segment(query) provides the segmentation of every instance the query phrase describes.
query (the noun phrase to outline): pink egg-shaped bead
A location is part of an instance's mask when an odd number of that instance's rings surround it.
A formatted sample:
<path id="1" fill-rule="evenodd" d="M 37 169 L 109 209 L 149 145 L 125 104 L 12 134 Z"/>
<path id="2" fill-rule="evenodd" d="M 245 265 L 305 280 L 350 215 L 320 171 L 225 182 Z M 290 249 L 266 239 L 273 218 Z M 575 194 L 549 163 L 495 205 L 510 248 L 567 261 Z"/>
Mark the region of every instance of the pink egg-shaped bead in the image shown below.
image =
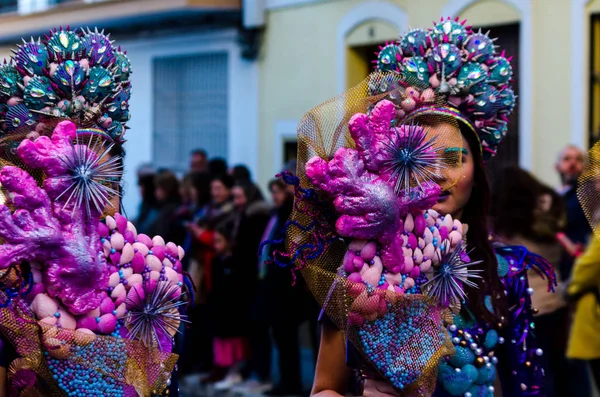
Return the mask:
<path id="1" fill-rule="evenodd" d="M 412 233 L 414 229 L 414 220 L 412 214 L 408 213 L 404 221 L 404 231 L 410 232 Z"/>
<path id="2" fill-rule="evenodd" d="M 463 233 L 463 228 L 462 223 L 458 220 L 454 220 L 453 225 L 453 229 L 462 235 Z"/>
<path id="3" fill-rule="evenodd" d="M 78 329 L 83 328 L 91 330 L 93 332 L 97 331 L 98 325 L 98 324 L 95 317 L 82 317 L 77 320 L 77 327 Z"/>
<path id="4" fill-rule="evenodd" d="M 105 218 L 106 225 L 111 231 L 116 229 L 117 227 L 117 225 L 115 219 L 111 216 L 110 215 Z"/>
<path id="5" fill-rule="evenodd" d="M 113 265 L 109 265 L 109 273 L 111 274 L 115 272 L 118 272 L 119 268 L 117 268 L 117 267 Z"/>
<path id="6" fill-rule="evenodd" d="M 148 254 L 149 250 L 148 246 L 143 243 L 138 241 L 131 246 L 135 249 L 134 250 L 135 253 L 137 249 L 137 253 L 141 253 L 144 257 L 145 256 Z M 139 240 L 139 235 L 138 238 Z"/>
<path id="7" fill-rule="evenodd" d="M 102 244 L 104 249 L 106 249 L 110 250 L 112 247 L 110 241 L 110 239 L 105 239 L 103 243 Z"/>
<path id="8" fill-rule="evenodd" d="M 427 228 L 425 229 L 426 231 L 428 227 L 429 228 L 435 225 L 436 221 L 436 218 L 429 214 L 430 213 L 428 212 L 433 210 L 429 210 L 427 213 L 427 217 L 425 217 L 425 220 Z M 425 231 L 424 232 L 425 234 Z"/>
<path id="9" fill-rule="evenodd" d="M 128 309 L 134 306 L 138 306 L 143 304 L 146 294 L 143 284 L 137 284 L 132 286 L 127 294 L 127 298 L 125 303 Z"/>
<path id="10" fill-rule="evenodd" d="M 113 332 L 115 330 L 116 326 L 116 316 L 111 313 L 107 314 L 105 314 L 100 317 L 100 321 L 98 323 L 98 331 L 103 334 L 109 334 Z"/>
<path id="11" fill-rule="evenodd" d="M 169 281 L 175 284 L 176 283 L 179 281 L 179 276 L 177 272 L 172 269 L 167 267 L 166 269 L 165 267 L 165 275 Z"/>
<path id="12" fill-rule="evenodd" d="M 362 265 L 364 266 L 360 269 L 359 273 L 362 275 L 364 275 L 365 272 L 370 268 L 369 265 L 365 264 Z"/>
<path id="13" fill-rule="evenodd" d="M 183 248 L 180 246 L 178 246 L 178 248 L 179 260 L 183 260 L 184 256 L 185 256 L 185 252 Z"/>
<path id="14" fill-rule="evenodd" d="M 109 234 L 109 229 L 104 223 L 100 222 L 99 222 L 97 227 L 97 231 L 100 237 L 107 237 Z"/>
<path id="15" fill-rule="evenodd" d="M 355 283 L 361 283 L 362 281 L 362 277 L 360 273 L 356 272 L 353 273 L 352 273 L 348 276 L 348 280 Z"/>
<path id="16" fill-rule="evenodd" d="M 423 215 L 424 214 L 418 213 L 414 218 L 414 234 L 419 237 L 423 236 L 424 231 L 427 226 L 425 219 Z"/>
<path id="17" fill-rule="evenodd" d="M 412 259 L 413 254 L 413 250 L 409 248 L 405 247 L 403 247 L 402 250 L 404 259 L 408 258 L 406 257 L 411 257 Z"/>
<path id="18" fill-rule="evenodd" d="M 42 281 L 43 276 L 41 271 L 38 269 L 31 268 L 32 278 L 34 283 L 41 283 Z"/>
<path id="19" fill-rule="evenodd" d="M 152 255 L 148 255 L 145 259 L 146 259 L 146 263 L 149 268 L 154 271 L 160 272 L 163 268 L 162 263 L 158 258 Z"/>
<path id="20" fill-rule="evenodd" d="M 361 240 L 355 239 L 350 242 L 349 247 L 348 249 L 354 252 L 360 252 L 368 242 L 367 240 Z"/>
<path id="21" fill-rule="evenodd" d="M 407 277 L 404 282 L 404 288 L 405 290 L 414 287 L 415 283 L 414 279 L 410 277 Z"/>
<path id="22" fill-rule="evenodd" d="M 420 268 L 417 266 L 415 266 L 410 272 L 410 277 L 414 278 L 413 279 L 417 278 L 420 274 Z"/>
<path id="23" fill-rule="evenodd" d="M 171 262 L 168 258 L 165 258 L 162 262 L 162 263 L 164 267 L 173 268 L 174 265 Z"/>
<path id="24" fill-rule="evenodd" d="M 128 222 L 126 218 L 119 213 L 115 213 L 114 218 L 116 222 L 118 232 L 122 234 L 126 231 Z"/>
<path id="25" fill-rule="evenodd" d="M 429 260 L 422 262 L 419 266 L 419 267 L 422 273 L 428 272 L 430 269 L 432 264 L 431 260 Z"/>
<path id="26" fill-rule="evenodd" d="M 444 216 L 442 223 L 442 226 L 444 226 L 449 230 L 451 230 L 453 226 L 453 220 L 451 216 L 452 215 L 446 214 L 448 215 Z"/>
<path id="27" fill-rule="evenodd" d="M 55 326 L 58 320 L 55 316 L 51 316 L 53 317 L 45 317 L 40 320 L 39 319 L 39 323 L 47 324 L 48 325 Z"/>
<path id="28" fill-rule="evenodd" d="M 160 278 L 160 274 L 159 271 L 151 271 L 150 274 L 150 279 L 153 280 L 158 280 Z"/>
<path id="29" fill-rule="evenodd" d="M 182 293 L 181 287 L 178 286 L 178 287 L 174 289 L 172 294 L 171 294 L 170 298 L 175 299 L 179 299 L 181 297 Z"/>
<path id="30" fill-rule="evenodd" d="M 152 255 L 156 256 L 161 262 L 165 259 L 165 247 L 160 245 L 157 245 L 155 244 L 152 249 Z"/>
<path id="31" fill-rule="evenodd" d="M 418 238 L 418 248 L 421 250 L 423 250 L 426 245 L 425 240 L 422 238 Z"/>
<path id="32" fill-rule="evenodd" d="M 439 230 L 439 234 L 442 240 L 447 240 L 449 235 L 449 230 L 445 226 L 441 226 Z"/>
<path id="33" fill-rule="evenodd" d="M 422 249 L 416 248 L 413 252 L 413 260 L 416 265 L 418 265 L 422 262 L 423 258 L 423 254 L 421 250 Z"/>
<path id="34" fill-rule="evenodd" d="M 125 243 L 123 235 L 119 232 L 115 232 L 111 237 L 111 246 L 114 248 L 119 251 L 123 248 Z"/>
<path id="35" fill-rule="evenodd" d="M 167 253 L 172 256 L 174 257 L 178 257 L 179 255 L 178 249 L 177 245 L 172 242 L 168 242 L 165 247 Z"/>
<path id="36" fill-rule="evenodd" d="M 133 244 L 134 243 L 136 238 L 134 234 L 134 233 L 130 232 L 132 231 L 126 230 L 124 234 L 123 234 L 125 242 L 131 244 Z"/>
<path id="37" fill-rule="evenodd" d="M 150 239 L 150 237 L 145 234 L 141 233 L 143 234 L 138 234 L 137 239 L 138 242 L 145 245 L 147 248 L 151 248 L 153 246 L 152 239 Z"/>
<path id="38" fill-rule="evenodd" d="M 435 93 L 433 89 L 429 88 L 426 88 L 422 93 L 420 97 L 420 101 L 424 103 L 426 103 L 433 102 L 435 99 Z"/>
<path id="39" fill-rule="evenodd" d="M 111 297 L 114 301 L 116 306 L 117 306 L 126 300 L 126 293 L 124 285 L 120 283 L 114 289 L 111 294 Z"/>
<path id="40" fill-rule="evenodd" d="M 153 248 L 155 246 L 165 246 L 165 242 L 163 238 L 160 236 L 154 236 L 152 240 L 153 244 Z"/>
<path id="41" fill-rule="evenodd" d="M 98 307 L 96 308 L 91 310 L 86 313 L 85 312 L 85 316 L 89 317 L 93 317 L 95 318 L 100 316 L 101 314 L 100 307 Z"/>
<path id="42" fill-rule="evenodd" d="M 458 243 L 462 241 L 462 236 L 458 231 L 454 230 L 455 231 L 450 232 L 449 237 L 450 242 L 453 247 L 457 245 L 458 245 Z"/>
<path id="43" fill-rule="evenodd" d="M 137 230 L 135 226 L 132 222 L 128 221 L 127 224 L 127 230 L 132 232 L 135 235 L 133 236 L 137 236 Z"/>
<path id="44" fill-rule="evenodd" d="M 433 238 L 439 239 L 438 240 L 438 242 L 441 238 L 440 233 L 438 228 L 434 228 L 432 232 Z"/>
<path id="45" fill-rule="evenodd" d="M 32 300 L 31 310 L 35 313 L 38 318 L 51 317 L 57 312 L 59 307 L 58 302 L 54 299 L 45 294 L 39 294 Z"/>
<path id="46" fill-rule="evenodd" d="M 131 261 L 130 265 L 134 272 L 137 273 L 141 274 L 145 269 L 145 260 L 144 255 L 140 252 L 136 252 L 138 253 L 135 253 L 132 260 Z"/>
<path id="47" fill-rule="evenodd" d="M 394 290 L 397 294 L 402 295 L 406 292 L 405 291 L 403 288 L 396 286 L 394 286 Z"/>
<path id="48" fill-rule="evenodd" d="M 413 250 L 418 248 L 418 241 L 415 235 L 411 233 L 408 237 L 407 246 L 408 247 Z"/>
<path id="49" fill-rule="evenodd" d="M 127 304 L 123 303 L 120 305 L 116 307 L 118 308 L 115 309 L 117 313 L 116 315 L 117 319 L 123 318 L 126 314 L 127 312 L 126 305 Z"/>
<path id="50" fill-rule="evenodd" d="M 416 101 L 412 98 L 405 98 L 400 104 L 403 110 L 404 110 L 407 112 L 411 112 L 416 106 Z"/>
<path id="51" fill-rule="evenodd" d="M 426 245 L 428 245 L 432 243 L 433 241 L 433 234 L 430 230 L 428 227 L 423 234 L 423 239 Z"/>
<path id="52" fill-rule="evenodd" d="M 395 273 L 400 273 L 402 272 L 404 268 L 404 264 L 400 265 L 397 265 L 392 268 L 392 271 Z"/>
<path id="53" fill-rule="evenodd" d="M 121 253 L 121 257 L 119 262 L 121 265 L 129 263 L 133 260 L 134 254 L 134 250 L 133 246 L 129 243 L 127 243 L 123 248 Z"/>
<path id="54" fill-rule="evenodd" d="M 114 288 L 115 287 L 120 283 L 120 276 L 118 272 L 113 272 L 109 277 L 109 286 Z"/>
<path id="55" fill-rule="evenodd" d="M 403 269 L 403 273 L 410 273 L 412 270 L 414 266 L 414 262 L 413 261 L 412 256 L 410 257 L 405 257 L 404 267 Z"/>
<path id="56" fill-rule="evenodd" d="M 129 268 L 125 268 L 121 269 L 121 270 L 124 279 L 127 279 L 133 275 L 133 269 Z"/>
<path id="57" fill-rule="evenodd" d="M 110 261 L 113 265 L 117 265 L 120 263 L 120 259 L 121 255 L 120 252 L 116 251 L 118 252 L 111 253 L 109 256 Z"/>
<path id="58" fill-rule="evenodd" d="M 104 299 L 103 299 L 100 305 L 100 312 L 101 314 L 112 313 L 115 309 L 115 305 L 111 298 L 106 298 Z"/>
<path id="59" fill-rule="evenodd" d="M 364 293 L 365 293 L 366 287 L 362 282 L 362 279 L 357 280 L 359 281 L 355 281 L 350 284 L 348 292 L 351 296 L 355 297 L 355 298 Z"/>
<path id="60" fill-rule="evenodd" d="M 143 276 L 140 274 L 134 274 L 127 278 L 127 282 L 126 289 L 130 289 L 132 286 L 143 283 Z"/>
<path id="61" fill-rule="evenodd" d="M 103 253 L 106 258 L 108 258 L 110 255 L 110 248 L 103 247 Z"/>
<path id="62" fill-rule="evenodd" d="M 389 273 L 385 274 L 385 278 L 387 283 L 391 285 L 400 285 L 400 284 L 402 281 L 402 274 L 398 272 L 399 273 Z"/>
<path id="63" fill-rule="evenodd" d="M 355 256 L 352 262 L 353 269 L 362 269 L 364 262 L 361 257 Z"/>
<path id="64" fill-rule="evenodd" d="M 367 262 L 373 260 L 377 252 L 377 246 L 376 242 L 371 241 L 363 246 L 362 250 L 360 250 L 361 258 L 365 261 Z"/>
<path id="65" fill-rule="evenodd" d="M 158 279 L 150 278 L 145 284 L 145 289 L 148 294 L 152 293 L 155 289 L 158 284 Z"/>
<path id="66" fill-rule="evenodd" d="M 60 324 L 61 328 L 74 330 L 77 326 L 75 318 L 65 309 L 59 309 L 58 312 L 60 315 L 57 322 Z"/>
<path id="67" fill-rule="evenodd" d="M 378 289 L 387 290 L 389 286 L 389 284 L 385 282 L 382 284 L 377 286 L 376 288 Z"/>
<path id="68" fill-rule="evenodd" d="M 181 262 L 179 260 L 175 260 L 177 261 L 173 264 L 173 269 L 177 271 L 179 273 L 181 273 L 183 269 Z"/>

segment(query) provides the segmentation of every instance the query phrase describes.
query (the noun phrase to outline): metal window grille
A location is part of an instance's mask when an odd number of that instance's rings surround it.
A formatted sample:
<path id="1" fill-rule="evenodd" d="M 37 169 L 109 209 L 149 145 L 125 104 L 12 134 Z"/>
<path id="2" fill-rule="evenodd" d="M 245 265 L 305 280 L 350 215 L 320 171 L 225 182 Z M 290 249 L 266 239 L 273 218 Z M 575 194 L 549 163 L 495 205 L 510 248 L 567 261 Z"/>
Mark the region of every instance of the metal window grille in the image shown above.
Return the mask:
<path id="1" fill-rule="evenodd" d="M 216 52 L 187 56 L 155 58 L 153 63 L 154 75 L 154 142 L 153 159 L 157 167 L 168 168 L 177 172 L 185 172 L 188 167 L 189 154 L 193 149 L 204 148 L 211 157 L 227 157 L 228 125 L 228 53 Z"/>

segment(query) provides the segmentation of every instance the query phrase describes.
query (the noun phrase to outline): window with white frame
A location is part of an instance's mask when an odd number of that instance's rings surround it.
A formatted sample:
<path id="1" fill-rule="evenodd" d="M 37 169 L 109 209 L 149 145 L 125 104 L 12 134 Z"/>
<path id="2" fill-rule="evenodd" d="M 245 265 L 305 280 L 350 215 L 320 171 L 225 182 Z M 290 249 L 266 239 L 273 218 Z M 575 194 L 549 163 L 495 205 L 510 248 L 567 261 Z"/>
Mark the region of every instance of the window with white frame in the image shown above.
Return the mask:
<path id="1" fill-rule="evenodd" d="M 228 55 L 225 51 L 181 56 L 155 58 L 153 62 L 154 102 L 153 160 L 157 168 L 166 168 L 182 173 L 187 171 L 190 152 L 195 149 L 205 149 L 211 157 L 227 157 L 228 127 Z"/>

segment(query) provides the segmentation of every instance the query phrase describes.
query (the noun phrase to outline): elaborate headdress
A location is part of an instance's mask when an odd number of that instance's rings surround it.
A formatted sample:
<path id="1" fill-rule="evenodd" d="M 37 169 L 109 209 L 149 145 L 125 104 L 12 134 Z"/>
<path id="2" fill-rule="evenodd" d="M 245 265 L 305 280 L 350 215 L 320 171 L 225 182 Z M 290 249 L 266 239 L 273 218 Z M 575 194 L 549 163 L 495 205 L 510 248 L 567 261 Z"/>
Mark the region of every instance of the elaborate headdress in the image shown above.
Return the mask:
<path id="1" fill-rule="evenodd" d="M 0 208 L 0 335 L 13 346 L 17 353 L 8 370 L 11 396 L 80 396 L 142 396 L 161 395 L 168 388 L 177 357 L 173 352 L 174 336 L 185 317 L 181 312 L 192 290 L 182 272 L 183 249 L 157 236 L 153 238 L 137 233 L 133 224 L 119 214 L 101 219 L 112 198 L 119 194 L 117 187 L 122 171 L 119 158 L 110 148 L 123 140 L 124 122 L 128 119 L 129 63 L 123 52 L 114 48 L 108 37 L 96 30 L 76 32 L 63 28 L 52 31 L 45 42 L 33 40 L 17 48 L 13 59 L 0 67 L 0 107 L 5 115 L 0 142 L 0 181 L 6 202 Z"/>
<path id="2" fill-rule="evenodd" d="M 516 97 L 510 86 L 512 75 L 511 58 L 506 58 L 504 52 L 497 54 L 493 39 L 480 31 L 475 33 L 462 21 L 443 18 L 428 31 L 420 29 L 411 30 L 396 43 L 391 43 L 381 48 L 376 62 L 378 70 L 399 73 L 402 77 L 399 89 L 400 115 L 408 119 L 413 119 L 424 114 L 447 114 L 463 122 L 475 132 L 482 146 L 484 159 L 488 159 L 494 155 L 507 130 L 508 116 L 514 108 Z"/>
<path id="3" fill-rule="evenodd" d="M 303 117 L 298 128 L 299 147 L 297 177 L 284 173 L 284 179 L 296 186 L 296 201 L 293 215 L 287 226 L 286 249 L 274 252 L 274 261 L 283 267 L 293 263 L 295 271 L 299 268 L 329 318 L 363 354 L 370 367 L 365 369 L 384 377 L 406 396 L 432 395 L 441 360 L 455 349 L 445 326 L 452 323 L 466 297 L 465 288 L 477 288 L 476 279 L 480 277 L 466 249 L 466 226 L 450 216 L 431 210 L 442 192 L 450 187 L 461 177 L 462 141 L 459 123 L 463 123 L 480 137 L 484 155 L 491 156 L 505 132 L 507 115 L 514 105 L 514 96 L 508 86 L 511 70 L 507 59 L 496 55 L 493 41 L 483 34 L 471 32 L 463 23 L 444 19 L 430 31 L 413 30 L 397 44 L 389 44 L 379 53 L 378 69 L 361 84 L 313 109 Z"/>

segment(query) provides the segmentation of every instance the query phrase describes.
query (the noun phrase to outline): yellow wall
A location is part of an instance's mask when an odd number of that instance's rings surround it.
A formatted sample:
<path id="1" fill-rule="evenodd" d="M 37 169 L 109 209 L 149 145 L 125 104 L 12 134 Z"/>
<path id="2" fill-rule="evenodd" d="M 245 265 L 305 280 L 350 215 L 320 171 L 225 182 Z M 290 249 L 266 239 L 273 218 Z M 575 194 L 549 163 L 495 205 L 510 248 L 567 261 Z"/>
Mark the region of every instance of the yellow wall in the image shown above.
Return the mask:
<path id="1" fill-rule="evenodd" d="M 269 12 L 264 46 L 261 58 L 260 88 L 261 162 L 259 166 L 261 183 L 273 175 L 273 163 L 275 124 L 277 120 L 299 120 L 304 113 L 337 93 L 336 37 L 338 24 L 351 9 L 366 0 L 330 0 L 301 6 L 273 10 Z M 533 130 L 532 171 L 545 182 L 554 185 L 559 182 L 553 168 L 556 153 L 571 140 L 570 78 L 571 52 L 571 0 L 532 0 L 532 27 L 534 44 L 533 63 L 534 71 L 532 81 L 521 81 L 522 86 L 528 84 L 532 91 L 532 108 L 530 114 Z M 517 22 L 520 17 L 519 12 L 501 0 L 480 0 L 460 13 L 473 25 L 490 25 Z M 439 19 L 443 9 L 451 0 L 387 0 L 403 9 L 408 15 L 410 25 L 414 27 L 431 27 L 433 19 Z M 600 10 L 600 0 L 595 0 L 586 7 Z M 363 72 L 350 65 L 350 73 L 359 74 Z M 347 50 L 347 58 L 352 61 L 352 54 Z M 354 80 L 350 75 L 346 80 Z"/>

